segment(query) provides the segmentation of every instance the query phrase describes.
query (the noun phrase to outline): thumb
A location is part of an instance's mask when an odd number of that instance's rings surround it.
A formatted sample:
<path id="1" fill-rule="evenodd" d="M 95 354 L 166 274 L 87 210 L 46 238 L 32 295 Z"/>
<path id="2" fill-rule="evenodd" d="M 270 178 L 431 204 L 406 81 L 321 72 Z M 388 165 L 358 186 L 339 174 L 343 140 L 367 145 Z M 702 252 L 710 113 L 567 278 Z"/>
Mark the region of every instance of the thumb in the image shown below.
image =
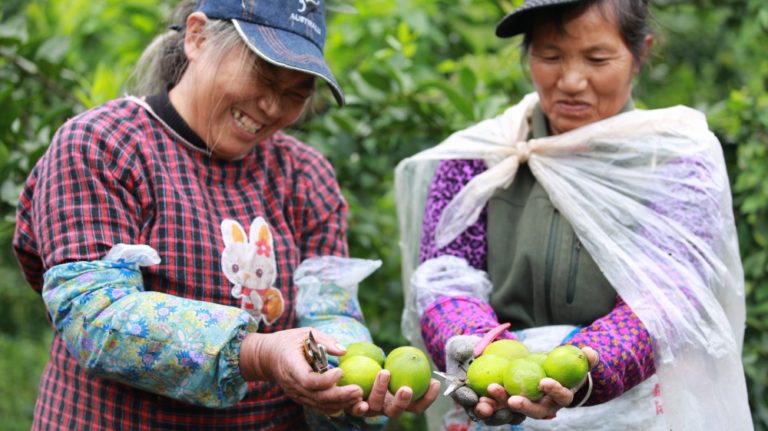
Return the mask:
<path id="1" fill-rule="evenodd" d="M 590 347 L 584 347 L 581 348 L 588 360 L 589 364 L 589 368 L 590 370 L 597 366 L 599 362 L 599 354 L 595 350 Z"/>
<path id="2" fill-rule="evenodd" d="M 340 345 L 335 338 L 323 332 L 313 328 L 312 333 L 314 337 L 318 344 L 322 344 L 328 354 L 336 356 L 340 356 L 346 354 L 346 348 Z"/>

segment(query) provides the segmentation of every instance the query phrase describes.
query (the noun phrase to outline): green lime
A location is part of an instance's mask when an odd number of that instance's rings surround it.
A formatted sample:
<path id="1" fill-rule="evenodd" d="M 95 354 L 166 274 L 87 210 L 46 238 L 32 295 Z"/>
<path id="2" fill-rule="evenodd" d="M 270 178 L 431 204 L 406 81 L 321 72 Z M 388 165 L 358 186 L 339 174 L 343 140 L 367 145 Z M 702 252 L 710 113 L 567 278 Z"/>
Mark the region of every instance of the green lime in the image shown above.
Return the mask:
<path id="1" fill-rule="evenodd" d="M 503 339 L 492 342 L 488 345 L 483 352 L 483 355 L 489 354 L 503 357 L 511 361 L 512 360 L 525 357 L 529 355 L 529 350 L 524 344 L 516 340 Z"/>
<path id="2" fill-rule="evenodd" d="M 503 375 L 503 384 L 506 390 L 509 395 L 520 395 L 528 398 L 533 401 L 536 401 L 544 395 L 539 386 L 540 381 L 547 376 L 542 367 L 537 363 L 526 358 L 512 360 Z"/>
<path id="3" fill-rule="evenodd" d="M 365 341 L 350 343 L 346 348 L 346 353 L 339 358 L 339 363 L 350 357 L 359 355 L 366 356 L 376 361 L 380 366 L 384 366 L 385 356 L 384 351 L 374 343 Z"/>
<path id="4" fill-rule="evenodd" d="M 525 358 L 531 361 L 535 362 L 540 365 L 542 365 L 547 356 L 547 352 L 532 352 L 530 355 Z"/>
<path id="5" fill-rule="evenodd" d="M 431 380 L 432 369 L 427 356 L 418 348 L 411 346 L 402 346 L 392 350 L 386 358 L 384 368 L 390 371 L 391 376 L 389 386 L 389 390 L 393 395 L 400 388 L 404 386 L 410 387 L 413 392 L 413 401 L 421 398 L 428 390 Z"/>
<path id="6" fill-rule="evenodd" d="M 342 377 L 336 384 L 342 386 L 353 384 L 362 388 L 364 393 L 363 398 L 367 398 L 371 391 L 378 373 L 382 368 L 376 361 L 366 356 L 359 355 L 348 358 L 340 363 L 339 367 L 345 372 Z"/>
<path id="7" fill-rule="evenodd" d="M 548 353 L 546 358 L 543 363 L 542 367 L 547 375 L 557 381 L 563 386 L 567 388 L 573 388 L 577 385 L 585 378 L 589 368 L 588 360 L 584 352 L 579 348 L 573 345 L 563 345 L 555 348 Z"/>
<path id="8" fill-rule="evenodd" d="M 503 386 L 503 376 L 504 372 L 508 366 L 510 361 L 503 357 L 495 355 L 484 354 L 472 361 L 467 370 L 467 385 L 480 396 L 488 396 L 487 388 L 490 384 L 495 383 Z"/>

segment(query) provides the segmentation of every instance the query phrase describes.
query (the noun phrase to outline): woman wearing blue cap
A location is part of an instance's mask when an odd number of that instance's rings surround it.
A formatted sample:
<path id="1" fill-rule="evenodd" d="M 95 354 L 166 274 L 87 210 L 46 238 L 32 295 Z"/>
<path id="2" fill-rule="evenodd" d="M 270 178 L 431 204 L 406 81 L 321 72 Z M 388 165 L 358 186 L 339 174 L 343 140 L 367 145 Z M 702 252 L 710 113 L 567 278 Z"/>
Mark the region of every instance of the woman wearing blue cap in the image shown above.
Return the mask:
<path id="1" fill-rule="evenodd" d="M 311 273 L 308 264 L 349 266 L 346 236 L 347 207 L 329 162 L 315 150 L 281 130 L 298 119 L 314 93 L 317 78 L 325 82 L 341 106 L 345 98 L 322 55 L 325 36 L 323 0 L 240 0 L 187 2 L 178 10 L 174 28 L 154 43 L 141 59 L 134 96 L 114 100 L 76 116 L 63 125 L 28 179 L 20 199 L 14 248 L 30 285 L 41 294 L 55 330 L 50 361 L 43 374 L 32 429 L 146 430 L 163 429 L 291 430 L 309 427 L 305 414 L 327 427 L 373 426 L 386 420 L 364 422 L 360 417 L 397 416 L 406 410 L 421 412 L 437 397 L 437 380 L 420 400 L 412 400 L 412 390 L 403 387 L 395 395 L 387 392 L 388 373 L 381 372 L 371 396 L 364 402 L 359 386 L 336 386 L 342 371 L 313 369 L 322 345 L 330 355 L 343 355 L 340 336 L 370 339 L 355 298 L 326 310 L 325 322 L 338 322 L 339 336 L 302 327 L 295 273 Z"/>
<path id="2" fill-rule="evenodd" d="M 509 429 L 617 430 L 752 429 L 741 357 L 745 318 L 744 285 L 727 176 L 720 146 L 701 113 L 686 107 L 651 110 L 633 109 L 632 82 L 649 56 L 653 41 L 647 0 L 527 0 L 497 24 L 496 35 L 503 38 L 522 35 L 522 47 L 535 91 L 500 115 L 453 134 L 442 143 L 399 164 L 396 179 L 403 241 L 420 237 L 420 244 L 404 247 L 406 280 L 410 280 L 404 327 L 412 342 L 422 341 L 438 367 L 447 371 L 448 391 L 457 403 L 445 419 L 451 430 L 480 429 L 485 425 L 504 425 Z M 480 397 L 466 384 L 468 365 L 495 336 L 519 339 L 531 349 L 545 352 L 563 343 L 578 346 L 589 361 L 590 370 L 580 383 L 568 388 L 549 377 L 538 381 L 544 396 L 534 400 L 508 393 L 499 383 L 487 386 L 488 396 Z M 423 195 L 413 186 L 426 178 Z M 411 278 L 409 265 L 417 265 Z"/>

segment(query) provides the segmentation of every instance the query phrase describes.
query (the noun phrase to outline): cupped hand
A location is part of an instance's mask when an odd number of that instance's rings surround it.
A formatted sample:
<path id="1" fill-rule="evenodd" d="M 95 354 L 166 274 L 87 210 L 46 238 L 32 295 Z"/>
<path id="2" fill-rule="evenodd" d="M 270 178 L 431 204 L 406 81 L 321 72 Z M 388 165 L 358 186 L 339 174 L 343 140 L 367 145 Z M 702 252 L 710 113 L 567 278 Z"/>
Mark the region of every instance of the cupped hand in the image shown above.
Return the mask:
<path id="1" fill-rule="evenodd" d="M 351 408 L 347 410 L 347 413 L 355 416 L 370 416 L 385 415 L 390 418 L 397 418 L 405 411 L 416 413 L 422 413 L 432 404 L 439 394 L 440 384 L 437 380 L 432 379 L 426 393 L 420 398 L 412 401 L 413 393 L 412 389 L 406 386 L 397 390 L 395 394 L 391 394 L 388 390 L 389 381 L 391 376 L 389 371 L 385 369 L 378 373 L 375 381 L 367 400 L 361 401 L 357 403 Z"/>
<path id="2" fill-rule="evenodd" d="M 309 407 L 325 414 L 334 414 L 358 404 L 362 401 L 363 391 L 357 386 L 352 385 L 339 387 L 336 383 L 344 373 L 339 369 L 332 369 L 322 374 L 313 371 L 304 355 L 304 341 L 308 336 L 309 328 L 296 328 L 268 334 L 252 333 L 247 335 L 241 346 L 240 365 L 241 373 L 246 380 L 266 380 L 275 381 L 284 391 L 286 395 L 298 403 Z M 335 339 L 317 330 L 313 330 L 313 335 L 317 342 L 325 346 L 328 354 L 340 356 L 345 353 L 344 348 L 337 345 Z"/>
<path id="3" fill-rule="evenodd" d="M 555 417 L 558 410 L 573 403 L 574 395 L 587 381 L 586 376 L 581 383 L 572 389 L 566 388 L 552 378 L 543 378 L 539 385 L 544 394 L 542 398 L 534 402 L 523 396 L 513 396 L 509 397 L 504 388 L 496 384 L 489 385 L 488 390 L 490 397 L 481 397 L 475 409 L 477 417 L 484 420 L 491 417 L 499 410 L 508 409 L 525 416 L 537 419 L 550 419 Z M 595 350 L 589 347 L 583 347 L 582 349 L 587 357 L 590 370 L 598 364 L 599 356 Z"/>

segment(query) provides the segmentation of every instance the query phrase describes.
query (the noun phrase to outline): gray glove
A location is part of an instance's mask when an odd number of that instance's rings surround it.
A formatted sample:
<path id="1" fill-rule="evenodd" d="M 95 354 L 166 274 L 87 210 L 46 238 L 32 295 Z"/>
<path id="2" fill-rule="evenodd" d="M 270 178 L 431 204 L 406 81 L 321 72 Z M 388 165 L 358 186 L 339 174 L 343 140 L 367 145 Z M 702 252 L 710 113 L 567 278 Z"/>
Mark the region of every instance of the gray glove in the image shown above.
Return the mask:
<path id="1" fill-rule="evenodd" d="M 466 383 L 467 369 L 475 357 L 473 352 L 475 347 L 481 339 L 477 336 L 471 335 L 458 335 L 450 338 L 446 344 L 446 373 L 451 380 L 445 392 L 464 409 L 467 415 L 474 421 L 480 420 L 475 414 L 474 410 L 479 400 L 478 396 Z M 492 426 L 508 424 L 518 424 L 525 420 L 526 416 L 506 408 L 495 411 L 493 415 L 482 421 L 487 425 Z"/>

